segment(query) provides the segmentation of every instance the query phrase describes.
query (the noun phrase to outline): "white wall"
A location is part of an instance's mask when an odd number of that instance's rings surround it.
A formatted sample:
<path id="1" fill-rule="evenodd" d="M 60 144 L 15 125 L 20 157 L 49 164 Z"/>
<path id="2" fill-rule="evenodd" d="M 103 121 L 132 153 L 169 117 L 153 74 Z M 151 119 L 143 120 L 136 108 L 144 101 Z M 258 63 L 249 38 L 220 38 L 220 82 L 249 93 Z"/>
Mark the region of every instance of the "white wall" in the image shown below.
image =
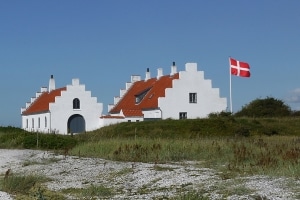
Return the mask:
<path id="1" fill-rule="evenodd" d="M 125 120 L 125 122 L 137 122 L 144 121 L 144 118 L 142 117 L 126 117 Z"/>
<path id="2" fill-rule="evenodd" d="M 187 118 L 200 118 L 207 117 L 208 114 L 214 112 L 220 112 L 226 110 L 227 104 L 227 98 L 220 98 L 218 88 L 212 88 L 211 80 L 207 79 L 204 79 L 204 71 L 197 71 L 197 63 L 186 63 L 186 71 L 179 71 L 179 79 L 173 79 L 173 88 L 167 88 L 165 92 L 165 97 L 158 98 L 158 104 L 162 112 L 162 119 L 172 118 L 175 119 L 179 119 L 179 112 L 187 112 Z M 197 93 L 197 103 L 189 103 L 189 93 Z"/>
<path id="3" fill-rule="evenodd" d="M 145 119 L 158 119 L 162 118 L 162 113 L 160 109 L 156 109 L 154 110 L 143 110 L 142 112 L 144 116 Z"/>
<path id="4" fill-rule="evenodd" d="M 22 128 L 25 130 L 34 132 L 35 131 L 47 133 L 49 133 L 51 132 L 50 113 L 48 112 L 46 113 L 22 116 Z"/>
<path id="5" fill-rule="evenodd" d="M 125 118 L 99 118 L 99 123 L 100 127 L 108 126 L 114 124 L 125 122 Z"/>
<path id="6" fill-rule="evenodd" d="M 56 128 L 61 134 L 67 134 L 67 124 L 68 120 L 72 115 L 77 114 L 81 115 L 85 120 L 85 125 L 86 131 L 94 130 L 100 127 L 99 118 L 102 114 L 103 108 L 103 103 L 97 103 L 97 97 L 91 97 L 91 91 L 85 91 L 85 85 L 80 85 L 78 79 L 72 79 L 72 85 L 67 85 L 67 90 L 61 92 L 61 96 L 55 97 L 55 103 L 50 103 L 49 107 L 51 114 L 52 128 Z M 80 109 L 73 109 L 73 99 L 77 97 L 80 101 Z"/>
<path id="7" fill-rule="evenodd" d="M 99 118 L 99 121 L 100 127 L 108 126 L 109 125 L 116 124 L 124 122 L 135 122 L 144 121 L 144 118 L 142 117 L 134 117 L 120 118 L 117 117 L 123 117 L 125 116 L 117 115 L 112 115 L 112 117 L 108 118 L 102 117 L 104 118 Z M 114 116 L 116 117 L 113 117 Z"/>

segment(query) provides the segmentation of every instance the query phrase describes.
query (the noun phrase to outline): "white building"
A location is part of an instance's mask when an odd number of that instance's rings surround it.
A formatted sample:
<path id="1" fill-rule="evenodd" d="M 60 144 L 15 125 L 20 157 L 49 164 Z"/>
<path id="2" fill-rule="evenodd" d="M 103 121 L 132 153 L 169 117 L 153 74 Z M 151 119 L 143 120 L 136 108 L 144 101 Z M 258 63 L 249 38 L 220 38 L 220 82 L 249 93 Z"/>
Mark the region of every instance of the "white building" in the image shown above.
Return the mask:
<path id="1" fill-rule="evenodd" d="M 108 119 L 110 123 L 114 117 L 118 117 L 118 121 L 122 121 L 119 117 L 123 117 L 123 121 L 138 121 L 170 118 L 175 119 L 191 119 L 208 117 L 208 113 L 225 111 L 227 107 L 227 102 L 226 98 L 220 98 L 219 89 L 217 88 L 212 88 L 212 81 L 204 78 L 204 72 L 197 70 L 197 63 L 187 63 L 185 66 L 185 71 L 178 72 L 174 62 L 171 68 L 171 73 L 168 75 L 163 75 L 163 71 L 160 67 L 157 72 L 157 76 L 152 78 L 151 77 L 149 69 L 147 69 L 145 80 L 141 80 L 140 76 L 131 76 L 131 82 L 126 83 L 126 88 L 120 91 L 120 96 L 114 98 L 114 104 L 109 106 L 109 111 L 110 115 L 101 117 L 103 120 Z"/>
<path id="2" fill-rule="evenodd" d="M 40 92 L 37 92 L 35 97 L 30 98 L 32 102 L 26 103 L 26 107 L 21 109 L 22 123 L 22 128 L 29 131 L 36 131 L 49 133 L 54 132 L 62 134 L 72 133 L 76 133 L 93 130 L 99 128 L 99 118 L 102 114 L 103 107 L 102 103 L 97 103 L 97 97 L 91 97 L 91 92 L 85 90 L 85 85 L 81 85 L 78 79 L 73 79 L 72 84 L 65 87 L 56 89 L 55 86 L 55 81 L 52 75 L 49 82 L 49 88 L 42 87 Z"/>
<path id="3" fill-rule="evenodd" d="M 227 102 L 226 98 L 221 98 L 219 92 L 219 88 L 212 88 L 211 80 L 205 79 L 203 71 L 197 71 L 197 63 L 187 63 L 184 71 L 177 72 L 177 68 L 174 62 L 171 68 L 171 73 L 167 75 L 163 75 L 163 70 L 159 68 L 155 77 L 152 77 L 148 68 L 146 74 L 144 81 L 141 76 L 135 75 L 131 76 L 131 81 L 125 84 L 125 89 L 120 89 L 120 95 L 114 98 L 114 104 L 108 106 L 109 111 L 108 115 L 102 115 L 103 103 L 97 103 L 97 97 L 91 97 L 91 91 L 85 91 L 85 86 L 79 84 L 79 79 L 73 79 L 72 84 L 62 88 L 55 89 L 55 82 L 52 75 L 49 82 L 49 89 L 45 88 L 41 88 L 41 92 L 36 93 L 35 97 L 31 98 L 31 102 L 27 103 L 25 108 L 21 108 L 22 118 L 22 128 L 29 131 L 52 132 L 57 132 L 62 134 L 71 133 L 77 133 L 97 129 L 107 125 L 123 122 L 165 119 L 169 118 L 176 119 L 191 119 L 207 117 L 209 113 L 225 111 L 227 107 Z"/>

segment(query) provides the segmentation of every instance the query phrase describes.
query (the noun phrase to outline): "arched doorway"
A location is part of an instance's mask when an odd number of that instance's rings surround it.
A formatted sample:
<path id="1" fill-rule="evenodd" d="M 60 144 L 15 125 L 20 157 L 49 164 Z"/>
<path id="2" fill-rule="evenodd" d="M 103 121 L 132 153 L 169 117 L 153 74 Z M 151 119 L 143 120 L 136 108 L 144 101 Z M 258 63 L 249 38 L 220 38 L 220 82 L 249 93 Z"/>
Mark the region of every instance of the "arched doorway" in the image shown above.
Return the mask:
<path id="1" fill-rule="evenodd" d="M 84 117 L 78 114 L 74 114 L 76 115 L 72 115 L 68 120 L 68 125 L 67 123 L 68 129 L 68 133 L 80 133 L 85 132 L 85 119 L 83 118 Z"/>

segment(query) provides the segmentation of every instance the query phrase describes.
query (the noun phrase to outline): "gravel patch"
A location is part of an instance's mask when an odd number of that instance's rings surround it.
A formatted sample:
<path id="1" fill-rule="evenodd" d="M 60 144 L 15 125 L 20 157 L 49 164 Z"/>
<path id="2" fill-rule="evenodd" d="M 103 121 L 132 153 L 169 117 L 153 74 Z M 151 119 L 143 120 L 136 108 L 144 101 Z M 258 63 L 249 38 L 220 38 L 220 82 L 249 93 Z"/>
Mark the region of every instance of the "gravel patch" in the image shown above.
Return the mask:
<path id="1" fill-rule="evenodd" d="M 96 158 L 81 158 L 74 156 L 67 156 L 57 155 L 51 152 L 30 150 L 0 150 L 0 174 L 4 175 L 6 170 L 11 169 L 14 173 L 29 174 L 40 174 L 51 178 L 51 180 L 45 184 L 48 189 L 59 192 L 64 189 L 77 188 L 86 188 L 92 185 L 101 185 L 110 188 L 114 191 L 113 195 L 110 199 L 161 199 L 179 195 L 189 191 L 198 191 L 202 194 L 210 199 L 228 199 L 232 200 L 243 199 L 279 199 L 296 199 L 300 197 L 300 181 L 283 178 L 273 178 L 262 176 L 236 177 L 237 178 L 223 180 L 220 172 L 204 167 L 201 162 L 195 162 L 191 161 L 162 164 L 131 162 L 120 162 L 112 161 Z M 4 192 L 0 192 L 0 199 L 8 200 L 13 198 Z M 69 199 L 76 199 L 71 193 Z"/>

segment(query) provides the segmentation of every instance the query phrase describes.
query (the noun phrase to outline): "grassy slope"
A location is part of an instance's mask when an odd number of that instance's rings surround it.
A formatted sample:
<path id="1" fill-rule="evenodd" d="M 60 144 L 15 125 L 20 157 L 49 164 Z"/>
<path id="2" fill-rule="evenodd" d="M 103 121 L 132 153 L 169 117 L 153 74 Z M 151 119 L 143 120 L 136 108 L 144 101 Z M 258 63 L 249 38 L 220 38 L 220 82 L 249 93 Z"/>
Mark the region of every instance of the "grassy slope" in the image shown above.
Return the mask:
<path id="1" fill-rule="evenodd" d="M 172 120 L 150 121 L 134 123 L 124 123 L 108 126 L 94 131 L 87 134 L 79 134 L 77 137 L 86 141 L 93 141 L 105 138 L 131 138 L 135 137 L 152 138 L 183 138 L 188 139 L 200 137 L 213 137 L 228 136 L 243 135 L 243 131 L 249 131 L 250 136 L 259 135 L 289 135 L 300 136 L 300 118 L 282 118 L 262 119 L 240 118 L 225 117 L 227 118 L 196 119 L 192 120 Z"/>
<path id="2" fill-rule="evenodd" d="M 226 170 L 233 171 L 253 173 L 265 173 L 268 171 L 277 174 L 292 176 L 300 176 L 300 167 L 297 167 L 300 161 L 300 118 L 282 118 L 262 119 L 221 117 L 207 119 L 150 121 L 134 123 L 123 123 L 109 126 L 90 132 L 76 135 L 72 137 L 59 135 L 30 133 L 13 127 L 0 127 L 0 148 L 37 148 L 37 135 L 39 139 L 38 144 L 38 149 L 47 149 L 60 150 L 66 153 L 79 156 L 98 157 L 107 159 L 125 161 L 154 162 L 161 163 L 173 161 L 194 160 L 205 160 L 207 166 L 212 167 L 224 166 Z"/>
<path id="3" fill-rule="evenodd" d="M 102 128 L 89 133 L 77 135 L 76 138 L 82 142 L 70 151 L 73 155 L 97 157 L 114 160 L 127 161 L 155 162 L 160 163 L 173 161 L 192 160 L 203 160 L 208 167 L 219 168 L 223 170 L 231 172 L 257 174 L 265 174 L 289 176 L 300 177 L 300 168 L 298 164 L 300 161 L 300 118 L 277 118 L 267 119 L 235 118 L 227 117 L 225 118 L 202 119 L 188 120 L 171 120 L 131 123 L 123 123 Z"/>
<path id="4" fill-rule="evenodd" d="M 274 118 L 262 119 L 223 117 L 215 117 L 217 118 L 186 120 L 171 120 L 149 121 L 134 123 L 122 123 L 104 127 L 94 131 L 76 135 L 73 137 L 60 135 L 46 134 L 31 133 L 15 127 L 0 127 L 0 148 L 35 148 L 46 149 L 70 149 L 79 144 L 100 141 L 104 139 L 134 139 L 138 138 L 147 139 L 188 139 L 225 137 L 240 136 L 248 136 L 252 137 L 265 135 L 270 136 L 274 135 L 289 136 L 300 136 L 300 118 Z M 39 141 L 37 142 L 37 136 Z"/>

